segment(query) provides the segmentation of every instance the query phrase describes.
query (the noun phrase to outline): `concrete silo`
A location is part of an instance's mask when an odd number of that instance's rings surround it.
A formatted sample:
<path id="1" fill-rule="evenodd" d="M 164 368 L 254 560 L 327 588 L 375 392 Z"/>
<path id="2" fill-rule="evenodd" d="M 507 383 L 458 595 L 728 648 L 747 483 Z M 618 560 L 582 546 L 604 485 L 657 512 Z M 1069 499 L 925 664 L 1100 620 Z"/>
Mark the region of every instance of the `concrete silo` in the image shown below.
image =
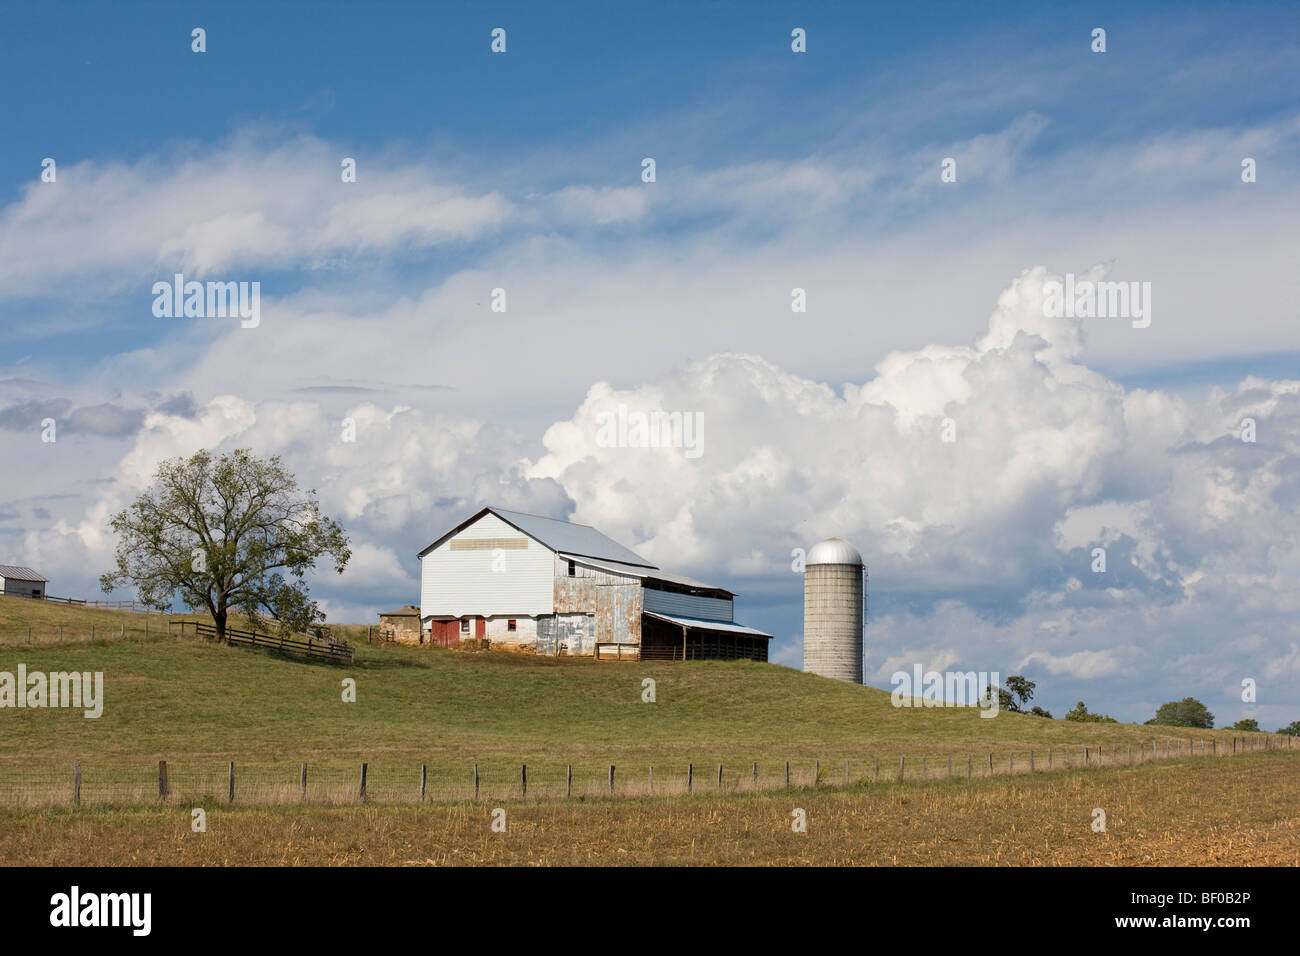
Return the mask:
<path id="1" fill-rule="evenodd" d="M 861 555 L 852 545 L 840 538 L 829 538 L 815 545 L 807 555 L 804 574 L 805 586 L 803 650 L 805 672 L 861 684 L 863 680 L 864 603 L 866 573 Z"/>

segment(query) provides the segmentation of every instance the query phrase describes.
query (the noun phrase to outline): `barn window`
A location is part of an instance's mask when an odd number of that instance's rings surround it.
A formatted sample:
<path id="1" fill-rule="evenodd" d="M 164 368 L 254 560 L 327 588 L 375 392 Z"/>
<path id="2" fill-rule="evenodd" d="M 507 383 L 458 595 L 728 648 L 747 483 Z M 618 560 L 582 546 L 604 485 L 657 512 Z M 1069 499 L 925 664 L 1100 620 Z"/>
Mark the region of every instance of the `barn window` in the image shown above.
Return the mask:
<path id="1" fill-rule="evenodd" d="M 507 627 L 509 632 L 515 632 L 517 629 L 516 619 L 508 619 L 508 623 Z"/>
<path id="2" fill-rule="evenodd" d="M 470 629 L 469 620 L 466 618 L 460 619 L 460 629 L 461 633 L 469 634 Z"/>
<path id="3" fill-rule="evenodd" d="M 568 576 L 575 576 L 576 572 L 576 566 L 574 560 L 568 560 Z"/>

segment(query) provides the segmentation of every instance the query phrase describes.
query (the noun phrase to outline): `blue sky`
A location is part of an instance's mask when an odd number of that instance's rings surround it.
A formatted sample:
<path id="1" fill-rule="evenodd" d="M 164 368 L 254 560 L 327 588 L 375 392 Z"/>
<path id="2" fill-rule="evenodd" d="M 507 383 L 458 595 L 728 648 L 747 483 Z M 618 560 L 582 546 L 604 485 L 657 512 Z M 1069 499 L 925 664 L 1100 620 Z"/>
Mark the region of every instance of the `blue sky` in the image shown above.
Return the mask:
<path id="1" fill-rule="evenodd" d="M 1139 720 L 1168 698 L 1196 692 L 1223 718 L 1244 714 L 1232 691 L 1239 675 L 1274 681 L 1257 714 L 1269 726 L 1300 717 L 1294 593 L 1300 358 L 1296 334 L 1300 10 L 1293 4 L 1104 4 L 1062 12 L 1045 5 L 679 4 L 312 4 L 15 5 L 0 43 L 0 327 L 0 454 L 27 467 L 8 473 L 0 498 L 0 561 L 38 565 L 65 590 L 88 595 L 111 549 L 102 520 L 148 478 L 157 459 L 208 445 L 281 453 L 362 545 L 347 576 L 317 586 L 334 619 L 359 620 L 414 598 L 415 551 L 484 503 L 575 517 L 679 570 L 741 591 L 740 618 L 777 634 L 777 659 L 798 664 L 799 583 L 788 571 L 790 549 L 831 533 L 852 538 L 872 568 L 871 681 L 912 663 L 1036 674 L 1057 711 L 1078 700 Z M 1092 271 L 1154 286 L 1154 323 L 1140 332 L 1123 323 L 1044 324 L 1028 306 L 1048 276 Z M 698 464 L 593 446 L 593 417 L 617 401 L 703 412 L 710 444 Z M 151 284 L 183 270 L 188 277 L 261 282 L 260 328 L 153 316 Z M 971 442 L 936 458 L 932 425 L 953 416 Z M 1078 571 L 1099 541 L 1123 557 L 1108 579 Z M 349 415 L 363 424 L 357 447 L 339 447 L 336 422 Z M 1245 415 L 1262 422 L 1256 447 L 1230 441 Z M 45 416 L 61 422 L 56 446 L 32 446 Z M 809 312 L 790 313 L 791 288 L 808 289 Z M 511 295 L 505 316 L 485 305 L 497 286 Z M 939 162 L 955 156 L 959 181 L 940 184 Z M 790 52 L 791 28 L 807 30 L 808 53 Z M 358 182 L 340 182 L 341 158 L 357 159 Z M 42 158 L 56 158 L 58 182 L 40 183 Z M 489 51 L 492 28 L 507 29 L 507 53 Z M 207 53 L 190 52 L 192 27 L 207 30 Z M 1107 52 L 1089 51 L 1092 28 L 1107 29 Z M 1240 181 L 1244 156 L 1258 161 L 1258 182 Z M 657 182 L 640 181 L 645 156 L 657 161 Z"/>

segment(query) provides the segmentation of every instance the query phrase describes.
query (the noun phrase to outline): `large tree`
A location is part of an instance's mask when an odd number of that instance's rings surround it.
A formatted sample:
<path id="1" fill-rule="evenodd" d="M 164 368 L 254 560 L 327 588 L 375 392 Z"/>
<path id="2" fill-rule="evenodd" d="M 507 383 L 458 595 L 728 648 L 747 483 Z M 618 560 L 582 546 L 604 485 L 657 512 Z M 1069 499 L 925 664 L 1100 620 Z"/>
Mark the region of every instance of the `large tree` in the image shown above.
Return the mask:
<path id="1" fill-rule="evenodd" d="M 1171 701 L 1160 706 L 1155 715 L 1147 724 L 1191 727 L 1208 729 L 1214 726 L 1214 715 L 1200 702 L 1194 698 L 1188 697 L 1180 701 Z"/>
<path id="2" fill-rule="evenodd" d="M 224 640 L 230 610 L 240 610 L 252 619 L 269 614 L 283 631 L 302 631 L 325 618 L 309 595 L 304 574 L 326 555 L 340 574 L 351 556 L 348 538 L 336 521 L 322 515 L 314 490 L 301 493 L 293 476 L 284 469 L 278 457 L 260 459 L 243 449 L 215 458 L 203 449 L 192 457 L 166 460 L 158 468 L 153 485 L 109 522 L 117 536 L 116 569 L 100 577 L 105 592 L 126 584 L 134 587 L 143 603 L 159 608 L 169 607 L 177 592 L 188 606 L 210 611 L 219 640 Z"/>

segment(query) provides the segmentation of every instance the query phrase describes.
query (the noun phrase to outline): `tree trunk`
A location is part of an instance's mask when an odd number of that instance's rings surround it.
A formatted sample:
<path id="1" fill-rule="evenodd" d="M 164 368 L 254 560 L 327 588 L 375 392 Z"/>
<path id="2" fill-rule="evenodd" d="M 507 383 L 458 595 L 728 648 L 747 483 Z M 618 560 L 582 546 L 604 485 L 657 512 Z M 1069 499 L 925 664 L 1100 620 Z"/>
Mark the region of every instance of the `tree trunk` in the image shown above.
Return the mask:
<path id="1" fill-rule="evenodd" d="M 222 608 L 214 614 L 214 623 L 216 631 L 216 639 L 218 643 L 225 643 L 226 639 L 227 609 Z"/>

